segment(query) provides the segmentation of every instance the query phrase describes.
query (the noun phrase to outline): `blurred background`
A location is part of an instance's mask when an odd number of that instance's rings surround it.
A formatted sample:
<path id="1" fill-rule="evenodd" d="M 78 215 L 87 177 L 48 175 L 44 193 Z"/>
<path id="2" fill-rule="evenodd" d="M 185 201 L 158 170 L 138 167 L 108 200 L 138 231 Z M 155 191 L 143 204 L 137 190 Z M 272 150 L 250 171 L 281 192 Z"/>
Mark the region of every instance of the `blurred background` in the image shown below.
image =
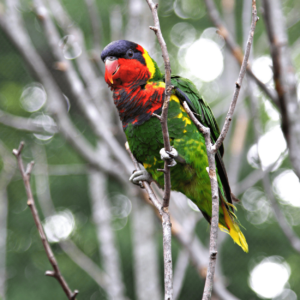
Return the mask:
<path id="1" fill-rule="evenodd" d="M 161 223 L 142 191 L 128 183 L 128 176 L 134 168 L 124 148 L 125 139 L 112 98 L 103 78 L 104 67 L 99 58 L 103 48 L 113 40 L 127 39 L 143 45 L 164 71 L 160 48 L 149 26 L 153 24 L 152 15 L 146 2 L 142 0 L 22 0 L 0 1 L 0 299 L 67 299 L 56 280 L 43 275 L 47 269 L 51 269 L 29 209 L 22 179 L 11 151 L 24 141 L 23 159 L 27 162 L 35 160 L 31 183 L 38 210 L 46 233 L 62 272 L 72 290 L 79 289 L 78 299 L 125 299 L 150 300 L 163 298 L 163 264 Z M 225 142 L 225 163 L 233 192 L 240 200 L 237 213 L 249 246 L 249 254 L 244 253 L 224 232 L 219 234 L 219 251 L 213 299 L 260 299 L 295 300 L 300 298 L 300 183 L 289 158 L 287 144 L 281 128 L 281 114 L 276 103 L 276 92 L 273 79 L 273 66 L 267 29 L 263 16 L 263 3 L 257 0 L 259 21 L 255 32 L 253 49 L 250 58 L 252 70 L 264 88 L 260 89 L 250 77 L 245 78 L 231 127 Z M 239 72 L 239 65 L 209 17 L 204 0 L 166 0 L 159 3 L 159 14 L 162 32 L 167 44 L 171 62 L 172 73 L 190 78 L 210 105 L 221 127 L 224 122 Z M 209 227 L 199 211 L 185 196 L 174 193 L 171 200 L 171 212 L 174 235 L 172 243 L 174 274 L 174 299 L 201 299 L 208 258 Z M 215 4 L 226 27 L 238 45 L 244 49 L 249 31 L 251 19 L 251 1 L 217 0 Z M 285 23 L 283 30 L 287 34 L 289 53 L 297 80 L 296 88 L 300 100 L 300 2 L 296 0 L 276 0 Z M 272 100 L 264 91 L 271 91 Z"/>

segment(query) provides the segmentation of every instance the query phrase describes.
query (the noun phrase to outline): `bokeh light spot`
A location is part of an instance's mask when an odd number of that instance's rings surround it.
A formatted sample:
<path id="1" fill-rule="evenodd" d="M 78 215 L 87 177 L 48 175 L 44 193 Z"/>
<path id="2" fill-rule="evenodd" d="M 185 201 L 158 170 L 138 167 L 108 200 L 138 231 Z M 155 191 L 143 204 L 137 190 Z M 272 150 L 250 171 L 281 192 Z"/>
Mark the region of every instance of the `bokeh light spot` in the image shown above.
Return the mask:
<path id="1" fill-rule="evenodd" d="M 66 35 L 61 39 L 59 43 L 59 47 L 62 49 L 64 57 L 69 60 L 75 59 L 81 55 L 82 51 L 81 47 L 77 41 L 74 35 Z"/>
<path id="2" fill-rule="evenodd" d="M 269 56 L 263 56 L 254 60 L 253 64 L 252 69 L 254 73 L 263 83 L 268 83 L 272 78 L 273 76 L 272 65 L 273 67 L 272 60 Z"/>
<path id="3" fill-rule="evenodd" d="M 202 81 L 209 82 L 216 79 L 222 72 L 224 67 L 223 59 L 223 55 L 217 44 L 213 41 L 208 39 L 201 38 L 190 46 L 187 50 L 185 56 L 185 61 L 188 69 L 189 68 L 193 75 L 201 79 Z"/>
<path id="4" fill-rule="evenodd" d="M 195 41 L 196 37 L 196 31 L 194 27 L 190 24 L 185 22 L 181 22 L 176 24 L 172 27 L 170 34 L 170 37 L 171 41 L 175 46 L 184 48 L 189 46 Z"/>
<path id="5" fill-rule="evenodd" d="M 205 14 L 205 10 L 202 3 L 197 1 L 189 0 L 175 0 L 173 7 L 174 7 L 174 11 L 179 18 L 186 19 L 190 18 L 194 19 L 198 19 L 204 16 Z"/>
<path id="6" fill-rule="evenodd" d="M 42 85 L 38 83 L 32 83 L 24 88 L 20 100 L 22 106 L 26 111 L 30 112 L 34 112 L 39 110 L 46 102 L 47 96 L 45 91 Z"/>
<path id="7" fill-rule="evenodd" d="M 42 114 L 38 115 L 33 118 L 33 122 L 38 125 L 43 127 L 44 129 L 48 134 L 33 134 L 37 139 L 45 141 L 50 139 L 54 136 L 56 127 L 56 123 L 55 122 L 50 116 Z"/>
<path id="8" fill-rule="evenodd" d="M 280 257 L 274 256 L 263 259 L 258 265 L 256 265 L 250 273 L 249 284 L 252 290 L 255 291 L 258 296 L 262 298 L 271 298 L 275 297 L 279 295 L 283 292 L 285 284 L 287 283 L 290 276 L 290 268 L 288 264 L 283 261 Z"/>
<path id="9" fill-rule="evenodd" d="M 73 214 L 68 210 L 64 210 L 52 216 L 46 218 L 44 225 L 44 229 L 49 242 L 59 242 L 60 240 L 64 240 L 68 238 L 75 228 L 75 220 Z"/>
<path id="10" fill-rule="evenodd" d="M 247 154 L 247 158 L 248 162 L 251 166 L 255 168 L 259 168 L 259 163 L 258 154 L 260 158 L 263 170 L 264 170 L 271 165 L 278 161 L 272 170 L 273 171 L 279 167 L 282 162 L 284 158 L 283 154 L 286 149 L 286 142 L 283 136 L 282 130 L 281 130 L 280 126 L 275 126 L 270 130 L 266 133 L 259 139 L 258 148 L 256 144 L 252 146 L 249 150 Z M 281 155 L 283 156 L 279 159 Z M 258 149 L 258 153 L 257 152 Z"/>
<path id="11" fill-rule="evenodd" d="M 300 207 L 300 184 L 299 179 L 293 170 L 286 170 L 280 174 L 274 179 L 273 186 L 276 193 L 280 198 L 285 203 L 293 206 Z"/>

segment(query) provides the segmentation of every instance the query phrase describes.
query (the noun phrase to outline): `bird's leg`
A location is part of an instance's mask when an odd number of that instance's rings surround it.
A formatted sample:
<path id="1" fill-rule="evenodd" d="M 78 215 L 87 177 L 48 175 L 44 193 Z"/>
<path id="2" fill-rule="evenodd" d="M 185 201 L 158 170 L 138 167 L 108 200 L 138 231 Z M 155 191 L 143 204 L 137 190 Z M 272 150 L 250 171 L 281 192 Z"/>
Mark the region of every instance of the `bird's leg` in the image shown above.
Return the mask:
<path id="1" fill-rule="evenodd" d="M 138 185 L 142 188 L 143 188 L 143 185 L 141 181 L 146 181 L 150 184 L 153 180 L 152 176 L 145 170 L 134 170 L 132 174 L 129 179 L 133 184 Z"/>
<path id="2" fill-rule="evenodd" d="M 161 159 L 164 160 L 169 160 L 172 162 L 167 166 L 171 167 L 175 166 L 177 163 L 177 162 L 181 164 L 186 164 L 186 162 L 184 158 L 179 155 L 176 149 L 172 147 L 171 150 L 172 151 L 166 151 L 163 147 L 160 151 Z"/>

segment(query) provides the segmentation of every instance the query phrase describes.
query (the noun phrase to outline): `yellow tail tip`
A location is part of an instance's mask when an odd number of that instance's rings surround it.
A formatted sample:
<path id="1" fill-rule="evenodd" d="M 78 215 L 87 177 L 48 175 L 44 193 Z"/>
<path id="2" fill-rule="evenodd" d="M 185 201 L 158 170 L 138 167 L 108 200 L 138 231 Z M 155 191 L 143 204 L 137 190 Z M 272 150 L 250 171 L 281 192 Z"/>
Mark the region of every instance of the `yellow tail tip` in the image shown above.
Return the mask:
<path id="1" fill-rule="evenodd" d="M 234 220 L 236 217 L 235 215 L 231 216 L 229 212 L 226 208 L 224 204 L 225 203 L 220 204 L 222 205 L 225 221 L 227 228 L 219 223 L 219 228 L 223 231 L 227 232 L 231 236 L 235 243 L 236 243 L 242 248 L 244 252 L 248 253 L 248 245 L 245 238 L 238 225 L 236 221 Z"/>
<path id="2" fill-rule="evenodd" d="M 232 226 L 230 230 L 229 230 L 222 225 L 220 223 L 219 226 L 220 230 L 227 233 L 232 237 L 233 241 L 237 244 L 242 248 L 244 252 L 248 253 L 248 245 L 246 241 L 245 237 L 241 231 L 237 224 L 233 224 L 232 222 Z"/>

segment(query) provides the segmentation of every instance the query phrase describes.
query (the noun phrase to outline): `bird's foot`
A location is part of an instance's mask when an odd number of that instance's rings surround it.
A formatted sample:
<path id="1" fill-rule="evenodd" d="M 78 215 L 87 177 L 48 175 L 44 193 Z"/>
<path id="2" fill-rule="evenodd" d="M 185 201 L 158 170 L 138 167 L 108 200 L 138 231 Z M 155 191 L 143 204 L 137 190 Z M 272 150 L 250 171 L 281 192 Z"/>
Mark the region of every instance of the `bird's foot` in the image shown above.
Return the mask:
<path id="1" fill-rule="evenodd" d="M 132 174 L 129 179 L 133 184 L 138 185 L 142 188 L 143 188 L 143 186 L 142 181 L 146 181 L 150 184 L 153 180 L 151 175 L 145 170 L 134 170 Z"/>
<path id="2" fill-rule="evenodd" d="M 163 147 L 160 151 L 161 159 L 165 161 L 168 160 L 170 161 L 170 165 L 169 163 L 168 167 L 172 167 L 176 165 L 177 164 L 176 160 L 179 156 L 177 151 L 176 149 L 172 147 L 171 150 L 172 151 L 166 151 Z"/>

